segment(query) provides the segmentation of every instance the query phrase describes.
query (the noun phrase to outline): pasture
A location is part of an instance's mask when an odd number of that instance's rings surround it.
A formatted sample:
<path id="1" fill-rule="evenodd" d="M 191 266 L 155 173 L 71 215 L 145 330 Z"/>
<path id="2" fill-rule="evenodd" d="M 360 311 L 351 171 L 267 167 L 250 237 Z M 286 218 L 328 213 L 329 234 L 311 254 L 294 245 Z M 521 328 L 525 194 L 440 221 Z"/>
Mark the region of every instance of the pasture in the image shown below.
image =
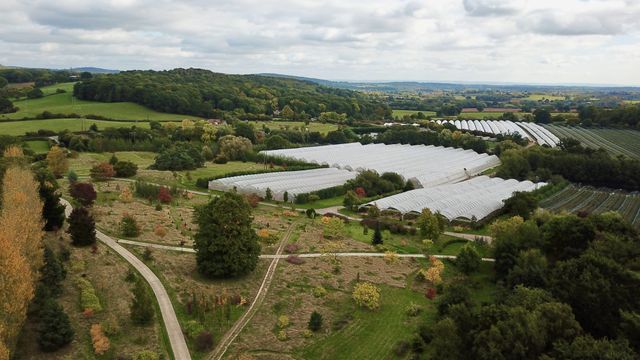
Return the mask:
<path id="1" fill-rule="evenodd" d="M 319 133 L 324 134 L 338 129 L 338 125 L 334 124 L 315 122 L 311 122 L 306 126 L 304 122 L 296 121 L 249 121 L 256 129 L 262 129 L 264 126 L 271 130 L 302 130 L 310 132 L 321 132 Z"/>
<path id="2" fill-rule="evenodd" d="M 20 109 L 14 113 L 0 115 L 0 120 L 5 119 L 12 119 L 33 118 L 45 111 L 58 114 L 77 114 L 81 116 L 92 115 L 97 115 L 112 119 L 123 120 L 155 120 L 160 121 L 190 119 L 199 119 L 195 116 L 162 113 L 131 102 L 120 102 L 108 103 L 75 99 L 72 95 L 73 91 L 73 83 L 65 83 L 44 87 L 41 89 L 46 96 L 38 99 L 22 99 L 14 101 L 14 105 Z M 56 89 L 64 89 L 64 93 L 56 93 Z"/>
<path id="3" fill-rule="evenodd" d="M 634 159 L 640 159 L 640 132 L 632 130 L 608 129 L 596 129 L 576 127 L 570 127 L 551 125 L 545 125 L 546 128 L 560 138 L 572 138 L 578 140 L 584 146 L 594 149 L 602 148 L 614 156 L 621 155 Z"/>
<path id="4" fill-rule="evenodd" d="M 537 101 L 542 101 L 547 100 L 551 101 L 560 100 L 564 100 L 565 96 L 561 95 L 545 94 L 541 93 L 537 93 L 535 94 L 530 94 L 524 98 L 520 98 L 520 100 Z"/>
<path id="5" fill-rule="evenodd" d="M 45 140 L 31 140 L 29 141 L 25 141 L 25 143 L 34 153 L 39 154 L 43 154 L 48 152 L 49 148 L 49 141 Z"/>
<path id="6" fill-rule="evenodd" d="M 41 129 L 45 129 L 57 132 L 64 130 L 77 131 L 87 130 L 94 123 L 100 130 L 109 127 L 129 127 L 134 125 L 145 128 L 149 128 L 149 122 L 124 122 L 101 120 L 97 120 L 78 118 L 65 118 L 63 119 L 29 120 L 0 121 L 0 134 L 3 134 L 16 136 L 23 135 L 28 132 L 35 132 Z"/>
<path id="7" fill-rule="evenodd" d="M 561 191 L 540 202 L 540 206 L 548 210 L 555 212 L 559 212 L 564 211 L 572 213 L 589 213 L 598 214 L 609 211 L 615 211 L 619 213 L 630 223 L 636 228 L 640 229 L 640 194 L 615 191 L 600 189 L 596 189 L 589 187 L 577 187 L 573 185 L 569 185 Z"/>
<path id="8" fill-rule="evenodd" d="M 426 116 L 435 116 L 437 112 L 433 111 L 429 111 L 411 110 L 407 110 L 393 109 L 392 112 L 392 116 L 395 117 L 399 117 L 401 118 L 405 116 L 409 115 L 418 114 L 416 113 L 421 112 Z"/>

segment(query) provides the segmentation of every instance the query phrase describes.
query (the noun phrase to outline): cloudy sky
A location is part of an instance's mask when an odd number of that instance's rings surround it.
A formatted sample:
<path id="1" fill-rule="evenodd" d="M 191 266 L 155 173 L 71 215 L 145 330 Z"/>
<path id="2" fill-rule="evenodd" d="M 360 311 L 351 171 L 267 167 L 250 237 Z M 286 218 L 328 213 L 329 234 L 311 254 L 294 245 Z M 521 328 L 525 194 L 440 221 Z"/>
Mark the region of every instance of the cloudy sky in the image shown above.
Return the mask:
<path id="1" fill-rule="evenodd" d="M 356 80 L 410 80 L 543 83 L 578 83 L 640 85 L 640 0 L 284 0 L 0 0 L 0 64 L 9 65 L 58 68 L 88 66 L 118 69 L 167 69 L 177 67 L 199 67 L 227 73 L 273 72 L 331 79 Z"/>

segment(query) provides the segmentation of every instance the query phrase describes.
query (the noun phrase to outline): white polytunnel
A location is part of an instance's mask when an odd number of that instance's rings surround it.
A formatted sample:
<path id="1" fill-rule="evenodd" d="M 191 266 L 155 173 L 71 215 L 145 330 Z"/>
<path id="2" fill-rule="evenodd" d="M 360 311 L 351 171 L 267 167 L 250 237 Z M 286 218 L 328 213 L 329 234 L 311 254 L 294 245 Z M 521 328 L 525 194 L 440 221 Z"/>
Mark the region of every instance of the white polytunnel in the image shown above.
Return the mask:
<path id="1" fill-rule="evenodd" d="M 308 162 L 331 163 L 333 167 L 344 169 L 348 166 L 352 169 L 369 169 L 374 170 L 381 174 L 385 172 L 394 172 L 399 174 L 405 179 L 417 179 L 417 187 L 430 187 L 438 185 L 466 180 L 500 164 L 500 160 L 495 155 L 481 154 L 468 150 L 429 145 L 375 144 L 363 145 L 359 143 L 344 144 L 287 149 L 263 151 L 261 153 L 268 155 L 294 159 Z"/>
<path id="2" fill-rule="evenodd" d="M 471 220 L 474 216 L 478 221 L 486 217 L 503 206 L 503 201 L 509 198 L 516 192 L 530 192 L 547 184 L 545 183 L 534 183 L 530 181 L 505 180 L 500 178 L 491 178 L 487 176 L 480 176 L 469 180 L 452 184 L 446 184 L 428 188 L 418 189 L 383 198 L 363 205 L 363 207 L 376 206 L 382 210 L 396 210 L 403 214 L 410 213 L 420 213 L 425 207 L 434 212 L 439 212 L 449 220 L 462 219 Z"/>
<path id="3" fill-rule="evenodd" d="M 518 133 L 523 138 L 534 141 L 541 145 L 547 145 L 554 148 L 561 140 L 547 129 L 535 123 L 506 121 L 486 120 L 466 120 L 457 121 L 447 121 L 461 130 L 481 131 L 490 134 L 499 135 L 497 134 L 506 135 Z"/>
<path id="4" fill-rule="evenodd" d="M 344 184 L 348 180 L 355 178 L 358 174 L 355 172 L 333 168 L 322 168 L 309 170 L 275 172 L 228 177 L 210 181 L 208 189 L 224 191 L 235 188 L 240 193 L 254 193 L 265 198 L 267 188 L 271 189 L 274 200 L 283 200 L 284 192 L 287 192 L 290 200 L 294 199 L 296 195 L 303 193 L 307 193 Z"/>

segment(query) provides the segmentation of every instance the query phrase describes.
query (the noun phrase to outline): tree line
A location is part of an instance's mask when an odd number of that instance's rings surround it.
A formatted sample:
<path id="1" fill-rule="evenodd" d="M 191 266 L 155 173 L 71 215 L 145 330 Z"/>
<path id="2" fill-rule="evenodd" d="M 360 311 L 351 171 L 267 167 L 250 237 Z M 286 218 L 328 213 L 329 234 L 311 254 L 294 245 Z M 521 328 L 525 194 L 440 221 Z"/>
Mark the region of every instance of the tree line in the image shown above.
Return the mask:
<path id="1" fill-rule="evenodd" d="M 254 75 L 229 75 L 198 69 L 175 69 L 167 71 L 127 71 L 116 74 L 98 75 L 76 84 L 74 88 L 74 96 L 80 99 L 108 102 L 131 101 L 164 112 L 196 115 L 204 117 L 222 117 L 223 113 L 230 112 L 241 118 L 246 118 L 248 114 L 274 116 L 283 111 L 283 116 L 293 118 L 318 117 L 324 112 L 336 112 L 358 119 L 370 119 L 381 118 L 390 115 L 390 109 L 386 105 L 372 99 L 363 93 L 321 86 L 311 82 L 298 80 Z"/>

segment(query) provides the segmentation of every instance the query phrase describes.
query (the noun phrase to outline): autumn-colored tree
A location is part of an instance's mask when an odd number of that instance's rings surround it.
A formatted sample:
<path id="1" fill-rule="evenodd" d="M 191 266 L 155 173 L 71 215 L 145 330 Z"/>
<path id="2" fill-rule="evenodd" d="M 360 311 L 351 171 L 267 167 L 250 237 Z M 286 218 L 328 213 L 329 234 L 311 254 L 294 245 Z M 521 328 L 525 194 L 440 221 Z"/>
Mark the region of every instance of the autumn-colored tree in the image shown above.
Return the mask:
<path id="1" fill-rule="evenodd" d="M 246 199 L 249 204 L 252 208 L 256 208 L 261 200 L 263 200 L 257 194 L 253 193 L 252 194 L 246 195 Z"/>
<path id="2" fill-rule="evenodd" d="M 39 198 L 38 191 L 38 185 L 30 171 L 17 165 L 8 167 L 2 183 L 2 201 L 3 207 L 0 213 L 0 359 L 7 359 L 11 353 L 26 317 L 27 308 L 33 297 L 35 285 L 39 277 L 39 270 L 43 263 L 42 203 Z"/>
<path id="3" fill-rule="evenodd" d="M 328 217 L 326 216 L 322 218 L 323 228 L 323 237 L 333 239 L 338 239 L 342 237 L 345 228 L 345 224 L 343 220 L 337 217 Z"/>
<path id="4" fill-rule="evenodd" d="M 128 186 L 124 186 L 119 197 L 121 201 L 125 203 L 129 203 L 133 201 L 133 193 L 130 187 Z"/>
<path id="5" fill-rule="evenodd" d="M 158 223 L 155 227 L 154 231 L 155 235 L 156 235 L 162 238 L 165 236 L 166 236 L 167 232 L 166 228 L 159 224 Z"/>
<path id="6" fill-rule="evenodd" d="M 47 165 L 56 178 L 60 178 L 67 172 L 69 167 L 68 160 L 66 154 L 64 150 L 58 146 L 54 146 L 48 151 L 46 159 Z"/>
<path id="7" fill-rule="evenodd" d="M 372 284 L 367 282 L 362 283 L 358 283 L 355 287 L 352 296 L 355 301 L 357 305 L 368 308 L 370 310 L 374 310 L 380 307 L 380 289 Z"/>
<path id="8" fill-rule="evenodd" d="M 94 350 L 94 353 L 98 355 L 102 355 L 109 350 L 110 346 L 109 340 L 104 333 L 101 324 L 93 324 L 90 329 L 90 333 Z"/>
<path id="9" fill-rule="evenodd" d="M 91 206 L 97 197 L 97 194 L 92 184 L 88 183 L 80 183 L 76 182 L 71 184 L 69 190 L 72 197 L 83 205 L 86 206 Z"/>
<path id="10" fill-rule="evenodd" d="M 115 176 L 116 173 L 114 169 L 113 165 L 109 164 L 110 163 L 103 162 L 92 167 L 90 171 L 90 175 L 92 179 L 100 181 L 106 180 Z"/>
<path id="11" fill-rule="evenodd" d="M 362 187 L 356 187 L 354 191 L 358 198 L 362 198 L 366 197 L 366 192 L 364 188 Z"/>
<path id="12" fill-rule="evenodd" d="M 19 147 L 14 145 L 15 146 L 10 146 L 4 150 L 3 156 L 6 158 L 20 158 L 24 156 L 24 152 L 23 152 L 22 148 Z"/>
<path id="13" fill-rule="evenodd" d="M 168 187 L 163 186 L 159 188 L 158 195 L 158 200 L 162 203 L 170 203 L 172 200 L 172 196 Z"/>

